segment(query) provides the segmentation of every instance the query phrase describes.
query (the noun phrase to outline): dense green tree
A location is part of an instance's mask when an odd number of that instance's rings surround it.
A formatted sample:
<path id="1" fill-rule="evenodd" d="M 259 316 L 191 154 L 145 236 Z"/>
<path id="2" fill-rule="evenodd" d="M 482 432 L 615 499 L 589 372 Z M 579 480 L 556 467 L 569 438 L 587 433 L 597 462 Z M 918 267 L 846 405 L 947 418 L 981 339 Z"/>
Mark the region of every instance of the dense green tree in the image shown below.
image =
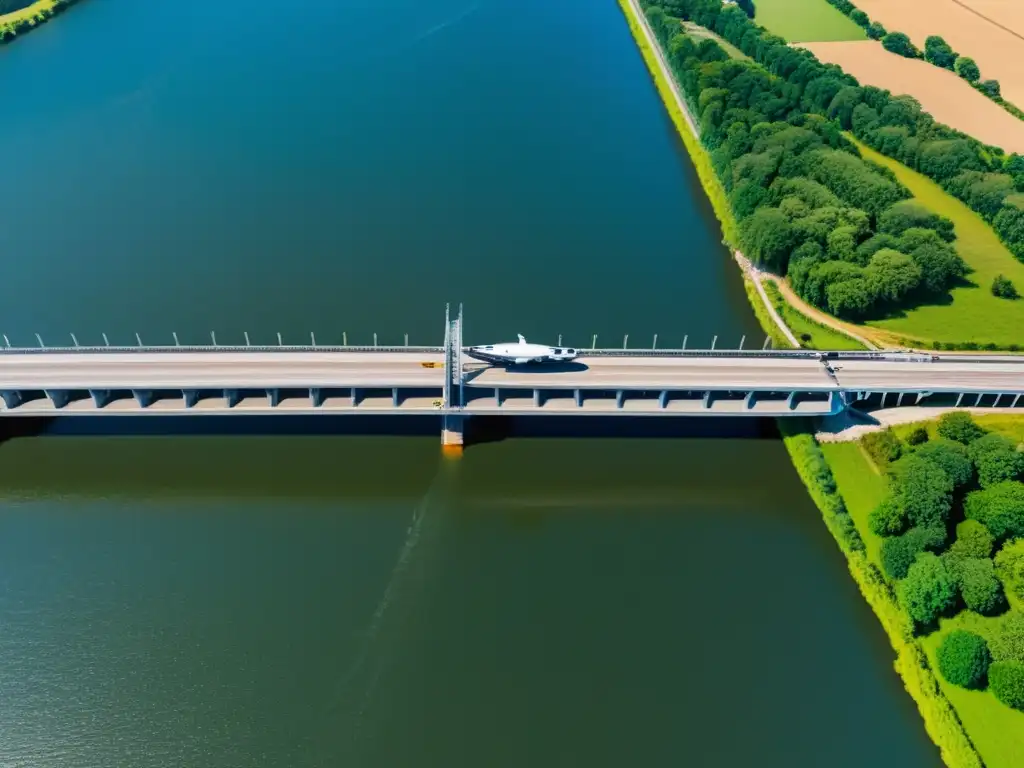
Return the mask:
<path id="1" fill-rule="evenodd" d="M 856 231 L 853 227 L 841 226 L 829 233 L 826 239 L 826 251 L 829 259 L 853 262 L 857 244 Z"/>
<path id="2" fill-rule="evenodd" d="M 949 192 L 963 201 L 987 219 L 992 219 L 998 214 L 1007 197 L 1016 192 L 1013 177 L 1005 173 L 995 173 L 972 170 L 967 170 L 951 178 L 945 185 Z"/>
<path id="3" fill-rule="evenodd" d="M 1011 610 L 998 619 L 996 631 L 990 635 L 989 647 L 994 660 L 999 661 L 1014 660 L 1024 662 L 1024 611 L 1018 610 Z"/>
<path id="4" fill-rule="evenodd" d="M 915 58 L 919 57 L 920 53 L 912 43 L 907 35 L 901 32 L 891 32 L 882 38 L 882 44 L 885 49 L 898 55 L 908 58 Z"/>
<path id="5" fill-rule="evenodd" d="M 994 79 L 987 79 L 982 81 L 978 84 L 979 90 L 987 96 L 993 99 L 997 99 L 1001 98 L 1001 86 L 998 80 Z"/>
<path id="6" fill-rule="evenodd" d="M 988 674 L 991 691 L 999 701 L 1012 708 L 1024 711 L 1024 663 L 1017 661 L 1000 661 L 992 664 L 989 668 Z"/>
<path id="7" fill-rule="evenodd" d="M 891 249 L 884 249 L 877 252 L 871 259 L 865 270 L 865 275 L 875 300 L 897 305 L 917 288 L 922 280 L 923 270 L 912 257 Z"/>
<path id="8" fill-rule="evenodd" d="M 967 265 L 951 246 L 947 243 L 932 229 L 912 228 L 905 231 L 899 238 L 899 250 L 910 255 L 922 269 L 922 287 L 930 293 L 937 294 L 944 291 L 967 273 Z"/>
<path id="9" fill-rule="evenodd" d="M 870 284 L 864 275 L 855 278 L 828 284 L 826 288 L 826 305 L 829 312 L 840 318 L 856 322 L 863 319 L 872 311 L 875 297 Z"/>
<path id="10" fill-rule="evenodd" d="M 972 632 L 956 629 L 944 636 L 937 651 L 937 657 L 940 674 L 949 682 L 960 687 L 971 689 L 984 687 L 986 677 L 991 661 L 990 651 L 984 638 Z"/>
<path id="11" fill-rule="evenodd" d="M 848 15 L 857 25 L 867 29 L 870 25 L 870 20 L 867 14 L 863 10 L 855 9 Z"/>
<path id="12" fill-rule="evenodd" d="M 902 235 L 906 230 L 914 228 L 928 229 L 936 231 L 943 240 L 950 242 L 955 239 L 954 225 L 952 221 L 933 212 L 915 200 L 903 200 L 895 203 L 883 212 L 879 217 L 877 229 L 879 233 L 886 233 L 897 236 Z"/>
<path id="13" fill-rule="evenodd" d="M 971 83 L 977 82 L 980 78 L 981 74 L 976 62 L 971 57 L 961 56 L 955 60 L 954 67 L 956 74 Z"/>
<path id="14" fill-rule="evenodd" d="M 964 507 L 966 516 L 980 522 L 986 526 L 997 542 L 1010 538 L 1024 537 L 1024 484 L 1012 481 L 1007 481 L 993 485 L 986 489 L 969 493 L 966 498 Z"/>
<path id="15" fill-rule="evenodd" d="M 927 61 L 935 65 L 946 69 L 953 70 L 957 55 L 945 40 L 939 36 L 934 35 L 926 38 L 924 54 Z"/>
<path id="16" fill-rule="evenodd" d="M 982 171 L 984 167 L 977 146 L 968 139 L 953 138 L 936 141 L 932 141 L 922 145 L 918 161 L 919 170 L 941 183 L 965 171 Z"/>
<path id="17" fill-rule="evenodd" d="M 991 556 L 994 543 L 992 535 L 985 526 L 976 520 L 969 519 L 960 522 L 956 527 L 956 538 L 950 549 L 951 553 L 960 558 L 987 558 Z"/>
<path id="18" fill-rule="evenodd" d="M 910 567 L 906 577 L 899 585 L 898 590 L 900 601 L 916 624 L 923 626 L 929 626 L 935 623 L 938 617 L 954 606 L 956 599 L 956 583 L 947 570 L 942 560 L 933 553 L 925 552 L 918 555 L 916 560 Z"/>
<path id="19" fill-rule="evenodd" d="M 937 431 L 940 437 L 967 445 L 984 435 L 985 431 L 975 423 L 969 412 L 963 411 L 952 411 L 941 415 L 938 420 Z"/>
<path id="20" fill-rule="evenodd" d="M 945 471 L 935 463 L 915 454 L 911 454 L 901 458 L 889 466 L 888 472 L 891 491 L 895 502 L 906 515 L 912 526 L 943 525 L 948 517 L 952 502 L 953 481 Z"/>
<path id="21" fill-rule="evenodd" d="M 1001 611 L 1007 606 L 1002 586 L 996 575 L 992 559 L 987 558 L 964 558 L 958 561 L 955 567 L 955 573 L 963 600 L 968 609 L 983 615 L 990 615 Z"/>
<path id="22" fill-rule="evenodd" d="M 868 36 L 874 40 L 881 40 L 888 34 L 885 28 L 881 23 L 877 22 L 872 22 L 868 28 Z"/>
<path id="23" fill-rule="evenodd" d="M 995 556 L 994 561 L 996 572 L 1010 593 L 1024 601 L 1024 538 L 1018 538 L 1006 542 Z M 1020 658 L 1024 662 L 1024 655 Z"/>
<path id="24" fill-rule="evenodd" d="M 898 580 L 906 577 L 910 567 L 915 561 L 918 554 L 927 551 L 935 551 L 944 545 L 946 537 L 946 529 L 940 526 L 912 528 L 902 535 L 892 536 L 883 539 L 880 551 L 880 557 L 883 570 L 887 577 Z"/>
<path id="25" fill-rule="evenodd" d="M 903 187 L 871 169 L 864 161 L 844 151 L 829 149 L 815 149 L 804 154 L 804 175 L 822 184 L 847 203 L 872 215 L 877 215 L 899 200 L 909 198 L 909 192 Z"/>
<path id="26" fill-rule="evenodd" d="M 991 288 L 991 292 L 994 296 L 1011 300 L 1019 299 L 1019 294 L 1016 288 L 1012 282 L 1002 274 L 998 274 L 994 279 Z"/>
<path id="27" fill-rule="evenodd" d="M 790 252 L 794 244 L 793 228 L 785 215 L 776 208 L 760 208 L 742 223 L 742 233 L 747 255 L 759 266 L 779 274 L 785 274 Z"/>
<path id="28" fill-rule="evenodd" d="M 941 438 L 921 445 L 915 451 L 915 455 L 933 462 L 942 468 L 953 483 L 954 489 L 962 488 L 970 483 L 974 476 L 974 469 L 965 446 L 959 443 Z"/>
<path id="29" fill-rule="evenodd" d="M 886 496 L 879 505 L 874 508 L 869 515 L 868 522 L 870 530 L 878 536 L 896 536 L 904 532 L 907 527 L 907 518 L 905 513 L 895 502 L 891 496 Z"/>
<path id="30" fill-rule="evenodd" d="M 863 281 L 863 269 L 849 262 L 825 261 L 811 267 L 804 282 L 804 291 L 801 295 L 810 302 L 820 307 L 827 307 L 827 289 L 829 285 L 843 281 L 859 279 Z"/>
<path id="31" fill-rule="evenodd" d="M 1014 480 L 1024 474 L 1024 453 L 1018 450 L 1015 443 L 1002 435 L 993 433 L 981 437 L 972 442 L 968 449 L 969 458 L 976 467 L 980 484 L 984 489 L 1008 480 Z"/>

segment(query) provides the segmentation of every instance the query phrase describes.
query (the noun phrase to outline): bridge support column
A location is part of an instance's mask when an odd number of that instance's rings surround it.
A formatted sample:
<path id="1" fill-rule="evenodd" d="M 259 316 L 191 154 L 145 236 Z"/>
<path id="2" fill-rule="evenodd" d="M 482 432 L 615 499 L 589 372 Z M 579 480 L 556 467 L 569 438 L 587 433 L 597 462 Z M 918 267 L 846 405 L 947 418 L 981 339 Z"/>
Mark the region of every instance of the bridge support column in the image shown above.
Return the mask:
<path id="1" fill-rule="evenodd" d="M 616 390 L 616 408 L 621 410 L 624 406 L 625 392 L 622 390 Z"/>
<path id="2" fill-rule="evenodd" d="M 583 399 L 582 390 L 576 389 L 574 392 L 574 397 L 577 408 L 581 408 L 583 405 Z"/>
<path id="3" fill-rule="evenodd" d="M 64 390 L 46 390 L 45 393 L 47 397 L 51 402 L 55 408 L 60 409 L 66 406 L 69 401 L 69 393 Z"/>
<path id="4" fill-rule="evenodd" d="M 441 436 L 442 446 L 442 451 L 445 455 L 454 456 L 461 455 L 464 445 L 464 429 L 466 416 L 457 414 L 443 414 L 442 419 L 442 432 Z"/>
<path id="5" fill-rule="evenodd" d="M 744 401 L 746 410 L 752 410 L 756 401 L 756 391 L 750 391 L 746 396 Z"/>
<path id="6" fill-rule="evenodd" d="M 350 391 L 350 406 L 354 407 L 358 406 L 359 402 L 359 395 L 357 387 L 352 387 Z"/>
<path id="7" fill-rule="evenodd" d="M 270 407 L 277 407 L 280 403 L 280 390 L 276 388 L 268 389 L 266 391 L 268 399 L 268 403 Z"/>
<path id="8" fill-rule="evenodd" d="M 392 390 L 392 403 L 393 407 L 398 408 L 400 405 L 400 391 L 398 387 L 394 387 Z"/>
<path id="9" fill-rule="evenodd" d="M 1015 408 L 1021 396 L 1020 394 L 1019 394 L 1015 396 L 1011 405 L 1011 408 Z"/>
<path id="10" fill-rule="evenodd" d="M 796 403 L 797 393 L 798 392 L 794 391 L 789 394 L 786 404 L 789 410 L 794 410 Z"/>
<path id="11" fill-rule="evenodd" d="M 711 402 L 712 392 L 708 391 L 704 393 L 702 401 L 702 407 L 705 409 L 711 409 Z"/>
<path id="12" fill-rule="evenodd" d="M 902 405 L 902 401 L 905 393 L 901 391 L 898 395 L 897 402 L 897 407 L 901 406 Z"/>
<path id="13" fill-rule="evenodd" d="M 183 390 L 184 400 L 186 409 L 190 409 L 195 407 L 199 400 L 199 390 Z"/>
<path id="14" fill-rule="evenodd" d="M 314 407 L 320 407 L 322 404 L 322 395 L 320 387 L 316 387 L 309 390 L 311 405 Z"/>
<path id="15" fill-rule="evenodd" d="M 132 390 L 134 396 L 140 408 L 147 408 L 153 403 L 153 392 L 149 390 Z"/>
<path id="16" fill-rule="evenodd" d="M 7 409 L 13 409 L 20 405 L 23 401 L 22 393 L 18 391 L 8 391 L 4 390 L 0 395 L 2 398 Z"/>
<path id="17" fill-rule="evenodd" d="M 829 399 L 830 413 L 833 415 L 841 413 L 845 409 L 846 405 L 842 392 L 833 391 L 829 393 Z"/>
<path id="18" fill-rule="evenodd" d="M 534 407 L 539 408 L 542 406 L 543 402 L 542 394 L 540 389 L 533 389 L 533 397 Z"/>
<path id="19" fill-rule="evenodd" d="M 238 390 L 232 389 L 224 389 L 224 396 L 225 402 L 228 408 L 232 408 L 236 406 L 240 399 Z"/>
<path id="20" fill-rule="evenodd" d="M 883 392 L 882 395 L 880 404 L 880 408 L 884 408 L 888 392 Z"/>
<path id="21" fill-rule="evenodd" d="M 110 390 L 90 390 L 90 395 L 94 403 L 94 407 L 98 409 L 104 408 L 110 400 Z"/>
<path id="22" fill-rule="evenodd" d="M 502 390 L 499 388 L 495 388 L 494 393 L 495 400 L 496 406 L 501 407 L 502 405 Z"/>
<path id="23" fill-rule="evenodd" d="M 979 392 L 976 399 L 975 406 L 976 407 L 980 406 L 983 397 L 983 393 Z"/>
<path id="24" fill-rule="evenodd" d="M 659 396 L 659 406 L 661 409 L 665 409 L 668 407 L 669 395 L 669 391 L 662 391 Z"/>
<path id="25" fill-rule="evenodd" d="M 964 396 L 964 392 L 960 392 L 962 393 L 959 393 L 954 407 L 959 407 Z"/>

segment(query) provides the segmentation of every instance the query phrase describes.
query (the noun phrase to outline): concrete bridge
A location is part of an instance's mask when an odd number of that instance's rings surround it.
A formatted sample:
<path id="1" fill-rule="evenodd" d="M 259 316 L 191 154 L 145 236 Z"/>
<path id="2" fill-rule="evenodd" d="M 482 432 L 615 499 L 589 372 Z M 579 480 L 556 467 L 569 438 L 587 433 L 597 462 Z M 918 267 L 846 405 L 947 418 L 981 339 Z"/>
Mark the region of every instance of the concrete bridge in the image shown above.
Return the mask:
<path id="1" fill-rule="evenodd" d="M 730 416 L 784 417 L 834 415 L 852 404 L 862 408 L 899 405 L 1024 407 L 1024 359 L 1011 357 L 862 352 L 815 352 L 803 350 L 584 350 L 574 363 L 498 368 L 463 358 L 460 317 L 448 319 L 444 347 L 431 347 L 83 347 L 0 348 L 0 416 L 172 414 L 298 414 L 302 413 L 439 414 L 446 443 L 460 444 L 464 419 L 475 415 Z"/>

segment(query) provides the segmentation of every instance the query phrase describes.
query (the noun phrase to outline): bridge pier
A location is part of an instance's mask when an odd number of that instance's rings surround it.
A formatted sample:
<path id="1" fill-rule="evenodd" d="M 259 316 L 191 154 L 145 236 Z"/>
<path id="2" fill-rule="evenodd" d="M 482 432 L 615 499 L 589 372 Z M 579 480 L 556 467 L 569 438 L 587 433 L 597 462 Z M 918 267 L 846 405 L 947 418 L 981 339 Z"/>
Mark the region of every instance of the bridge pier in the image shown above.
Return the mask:
<path id="1" fill-rule="evenodd" d="M 277 407 L 280 402 L 280 390 L 276 388 L 267 389 L 267 393 L 268 401 L 270 407 Z"/>
<path id="2" fill-rule="evenodd" d="M 4 391 L 0 394 L 7 409 L 11 409 L 15 408 L 22 403 L 23 399 L 22 393 L 19 391 Z"/>
<path id="3" fill-rule="evenodd" d="M 313 407 L 320 407 L 323 401 L 322 396 L 321 389 L 318 387 L 309 389 L 310 400 Z"/>
<path id="4" fill-rule="evenodd" d="M 90 390 L 89 393 L 93 400 L 94 407 L 98 409 L 105 407 L 110 400 L 110 390 Z"/>
<path id="5" fill-rule="evenodd" d="M 153 395 L 152 391 L 146 390 L 131 390 L 140 408 L 146 408 L 153 402 Z"/>
<path id="6" fill-rule="evenodd" d="M 461 455 L 464 445 L 464 428 L 467 417 L 462 414 L 443 414 L 442 419 L 442 452 L 446 455 L 456 456 Z"/>
<path id="7" fill-rule="evenodd" d="M 190 409 L 195 407 L 199 400 L 199 390 L 187 389 L 183 391 L 184 401 L 186 409 Z"/>
<path id="8" fill-rule="evenodd" d="M 56 409 L 60 409 L 66 406 L 70 399 L 69 392 L 62 390 L 46 390 L 45 394 Z"/>

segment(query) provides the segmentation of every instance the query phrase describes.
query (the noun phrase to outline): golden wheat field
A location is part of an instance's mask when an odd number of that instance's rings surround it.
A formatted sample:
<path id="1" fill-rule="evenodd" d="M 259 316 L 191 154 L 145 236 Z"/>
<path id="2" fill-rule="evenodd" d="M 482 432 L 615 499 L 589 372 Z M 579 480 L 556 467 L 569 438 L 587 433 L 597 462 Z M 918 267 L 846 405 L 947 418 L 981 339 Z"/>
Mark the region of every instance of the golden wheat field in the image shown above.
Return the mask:
<path id="1" fill-rule="evenodd" d="M 953 73 L 920 60 L 908 59 L 888 52 L 877 41 L 844 41 L 838 42 L 804 43 L 800 46 L 812 51 L 822 62 L 837 64 L 864 84 L 887 89 L 896 95 L 907 94 L 917 99 L 925 110 L 939 121 L 988 143 L 1013 152 L 1024 153 L 1024 122 L 991 101 Z"/>
<path id="2" fill-rule="evenodd" d="M 856 0 L 855 4 L 869 15 L 872 20 L 881 22 L 887 30 L 905 32 L 918 47 L 923 47 L 927 35 L 940 35 L 960 54 L 974 58 L 981 70 L 983 78 L 1000 80 L 1003 98 L 1024 109 L 1024 0 L 877 0 Z"/>

